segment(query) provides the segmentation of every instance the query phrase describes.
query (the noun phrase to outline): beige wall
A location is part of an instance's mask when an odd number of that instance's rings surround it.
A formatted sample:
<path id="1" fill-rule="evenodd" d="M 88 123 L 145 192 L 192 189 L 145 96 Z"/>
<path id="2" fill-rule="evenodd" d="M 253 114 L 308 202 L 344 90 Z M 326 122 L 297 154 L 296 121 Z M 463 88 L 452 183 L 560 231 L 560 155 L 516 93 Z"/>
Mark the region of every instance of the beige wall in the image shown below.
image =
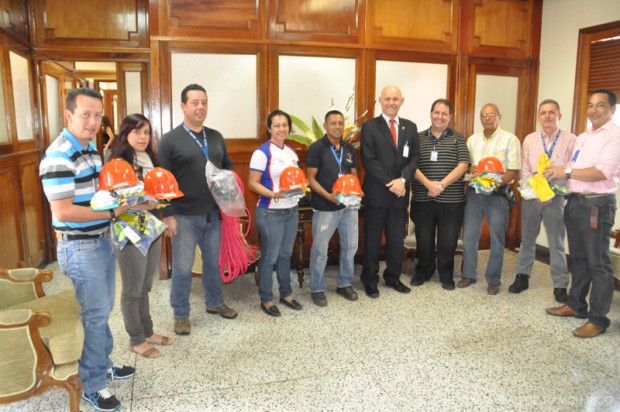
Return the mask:
<path id="1" fill-rule="evenodd" d="M 561 128 L 570 130 L 572 119 L 573 101 L 579 30 L 583 28 L 620 20 L 620 0 L 544 0 L 543 7 L 541 42 L 540 71 L 538 95 L 539 102 L 548 97 L 559 101 L 564 116 L 560 123 Z M 537 242 L 544 246 L 548 246 L 546 234 L 543 228 Z M 616 227 L 620 227 L 620 213 L 616 213 Z M 620 189 L 618 192 L 620 201 Z"/>

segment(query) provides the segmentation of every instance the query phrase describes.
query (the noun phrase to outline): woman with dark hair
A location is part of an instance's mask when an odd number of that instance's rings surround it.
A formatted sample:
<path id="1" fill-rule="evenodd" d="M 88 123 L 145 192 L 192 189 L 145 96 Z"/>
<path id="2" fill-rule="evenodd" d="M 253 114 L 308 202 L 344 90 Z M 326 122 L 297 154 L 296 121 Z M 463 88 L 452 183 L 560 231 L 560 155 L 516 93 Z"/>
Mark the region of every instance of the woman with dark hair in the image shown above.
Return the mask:
<path id="1" fill-rule="evenodd" d="M 167 346 L 173 343 L 172 339 L 162 335 L 154 334 L 149 308 L 149 296 L 155 273 L 158 269 L 162 246 L 161 237 L 152 243 L 146 256 L 130 242 L 121 250 L 117 254 L 117 259 L 121 272 L 122 285 L 121 302 L 121 308 L 126 330 L 130 337 L 130 347 L 131 351 L 147 358 L 155 358 L 161 355 L 160 351 L 152 346 L 154 344 Z M 151 127 L 149 120 L 141 114 L 133 114 L 126 117 L 120 125 L 118 139 L 113 151 L 112 158 L 119 158 L 125 160 L 134 167 L 137 176 L 142 180 L 145 174 L 157 166 L 158 162 L 152 148 Z M 152 202 L 135 206 L 147 211 L 153 209 L 158 203 Z"/>
<path id="2" fill-rule="evenodd" d="M 291 117 L 281 110 L 275 110 L 267 118 L 267 135 L 269 139 L 253 153 L 249 167 L 249 188 L 260 196 L 256 210 L 256 221 L 260 236 L 261 256 L 259 263 L 259 292 L 262 310 L 270 316 L 281 316 L 280 311 L 273 302 L 273 271 L 275 266 L 279 285 L 280 302 L 294 310 L 302 310 L 302 305 L 293 298 L 290 273 L 291 259 L 298 226 L 298 199 L 285 197 L 279 188 L 280 173 L 289 166 L 298 166 L 298 156 L 293 148 L 284 143 L 291 131 Z"/>

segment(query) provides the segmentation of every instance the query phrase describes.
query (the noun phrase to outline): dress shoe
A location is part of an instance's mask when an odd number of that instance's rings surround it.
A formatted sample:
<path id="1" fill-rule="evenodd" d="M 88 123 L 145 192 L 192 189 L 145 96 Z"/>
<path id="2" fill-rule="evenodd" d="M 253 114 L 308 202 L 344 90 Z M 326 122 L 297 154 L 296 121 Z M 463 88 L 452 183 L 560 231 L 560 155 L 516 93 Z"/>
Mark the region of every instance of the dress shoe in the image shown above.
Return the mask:
<path id="1" fill-rule="evenodd" d="M 459 288 L 466 288 L 470 286 L 475 283 L 476 283 L 476 280 L 469 278 L 462 278 L 457 282 L 456 286 Z"/>
<path id="2" fill-rule="evenodd" d="M 394 281 L 396 282 L 386 282 L 386 286 L 390 287 L 397 291 L 397 292 L 404 293 L 408 293 L 412 290 L 411 289 L 403 284 L 403 283 L 399 281 Z"/>
<path id="3" fill-rule="evenodd" d="M 511 293 L 517 294 L 529 288 L 529 276 L 528 276 L 524 274 L 517 274 L 515 280 L 512 285 L 509 286 L 508 291 Z"/>
<path id="4" fill-rule="evenodd" d="M 558 307 L 550 308 L 546 308 L 546 312 L 551 315 L 561 317 L 573 317 L 581 319 L 585 319 L 586 316 L 584 315 L 577 314 L 571 307 L 565 304 Z"/>
<path id="5" fill-rule="evenodd" d="M 324 292 L 314 292 L 316 293 L 311 293 L 311 298 L 313 302 L 316 306 L 323 307 L 327 306 L 328 302 Z"/>
<path id="6" fill-rule="evenodd" d="M 564 303 L 566 302 L 568 298 L 567 293 L 567 289 L 565 288 L 554 288 L 554 296 L 556 301 L 560 303 Z"/>
<path id="7" fill-rule="evenodd" d="M 413 286 L 422 286 L 425 282 L 425 280 L 423 279 L 421 279 L 415 276 L 413 276 L 410 283 Z"/>
<path id="8" fill-rule="evenodd" d="M 303 309 L 303 307 L 299 302 L 294 299 L 292 299 L 289 301 L 288 302 L 285 298 L 281 298 L 280 301 L 282 303 L 286 306 L 294 310 L 296 310 L 298 311 Z"/>
<path id="9" fill-rule="evenodd" d="M 446 283 L 442 283 L 442 288 L 445 290 L 450 291 L 455 290 L 455 283 L 453 282 L 444 282 Z"/>
<path id="10" fill-rule="evenodd" d="M 490 295 L 496 295 L 499 293 L 500 285 L 494 284 L 489 284 L 487 287 L 487 294 Z"/>
<path id="11" fill-rule="evenodd" d="M 379 291 L 376 285 L 366 285 L 364 286 L 366 295 L 370 297 L 371 298 L 378 298 L 379 296 Z"/>
<path id="12" fill-rule="evenodd" d="M 281 312 L 279 310 L 276 305 L 271 305 L 270 307 L 266 307 L 265 305 L 261 303 L 261 308 L 264 312 L 270 316 L 276 317 L 280 317 L 281 316 Z"/>
<path id="13" fill-rule="evenodd" d="M 584 338 L 592 338 L 597 336 L 605 332 L 605 329 L 601 328 L 594 324 L 590 322 L 586 322 L 580 327 L 576 329 L 572 332 L 575 337 Z"/>
<path id="14" fill-rule="evenodd" d="M 358 300 L 358 296 L 356 291 L 355 290 L 352 286 L 348 286 L 343 288 L 338 288 L 336 289 L 336 293 L 342 296 L 346 299 L 350 301 L 356 301 Z"/>

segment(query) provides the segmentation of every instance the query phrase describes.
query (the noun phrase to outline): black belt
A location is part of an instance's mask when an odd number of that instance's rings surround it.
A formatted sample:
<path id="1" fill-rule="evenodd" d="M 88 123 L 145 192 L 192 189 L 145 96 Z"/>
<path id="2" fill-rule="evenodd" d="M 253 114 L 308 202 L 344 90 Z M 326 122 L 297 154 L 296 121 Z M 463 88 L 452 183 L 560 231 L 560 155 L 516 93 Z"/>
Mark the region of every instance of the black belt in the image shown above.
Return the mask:
<path id="1" fill-rule="evenodd" d="M 614 194 L 607 193 L 603 194 L 590 193 L 586 194 L 582 193 L 572 193 L 567 196 L 570 198 L 574 198 L 585 199 L 596 198 L 601 197 L 614 196 Z"/>
<path id="2" fill-rule="evenodd" d="M 70 241 L 79 240 L 96 239 L 100 238 L 105 237 L 106 233 L 94 234 L 66 234 L 58 233 L 57 231 L 56 236 L 57 240 Z"/>

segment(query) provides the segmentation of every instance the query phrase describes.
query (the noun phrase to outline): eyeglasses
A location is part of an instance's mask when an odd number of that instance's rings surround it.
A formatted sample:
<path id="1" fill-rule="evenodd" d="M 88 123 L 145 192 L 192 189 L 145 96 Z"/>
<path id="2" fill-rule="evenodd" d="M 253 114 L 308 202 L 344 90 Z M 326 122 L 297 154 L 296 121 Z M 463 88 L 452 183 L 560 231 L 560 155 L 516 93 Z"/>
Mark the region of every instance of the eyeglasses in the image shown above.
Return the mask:
<path id="1" fill-rule="evenodd" d="M 483 118 L 493 118 L 497 116 L 497 114 L 495 113 L 484 113 L 480 114 L 480 117 Z"/>

